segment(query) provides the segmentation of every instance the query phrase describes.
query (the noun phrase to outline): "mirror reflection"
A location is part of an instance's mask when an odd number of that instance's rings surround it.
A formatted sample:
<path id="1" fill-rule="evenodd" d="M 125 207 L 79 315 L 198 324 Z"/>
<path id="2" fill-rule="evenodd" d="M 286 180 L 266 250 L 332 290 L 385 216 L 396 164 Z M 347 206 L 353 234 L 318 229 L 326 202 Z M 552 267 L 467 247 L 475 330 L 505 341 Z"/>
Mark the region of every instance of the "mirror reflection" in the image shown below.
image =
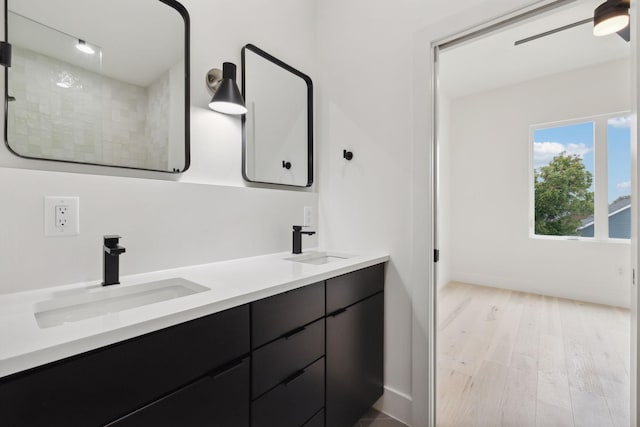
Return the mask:
<path id="1" fill-rule="evenodd" d="M 184 9 L 177 2 L 158 0 L 7 0 L 7 37 L 13 47 L 12 68 L 8 69 L 7 92 L 6 140 L 9 150 L 22 157 L 172 172 L 185 171 L 189 163 L 187 87 L 186 34 L 188 18 Z M 139 22 L 146 22 L 143 30 Z"/>
<path id="2" fill-rule="evenodd" d="M 298 186 L 311 186 L 313 179 L 313 115 L 312 82 L 308 76 L 253 45 L 249 44 L 242 49 L 243 79 L 243 94 L 248 111 L 244 119 L 243 134 L 243 174 L 246 180 L 253 182 Z"/>

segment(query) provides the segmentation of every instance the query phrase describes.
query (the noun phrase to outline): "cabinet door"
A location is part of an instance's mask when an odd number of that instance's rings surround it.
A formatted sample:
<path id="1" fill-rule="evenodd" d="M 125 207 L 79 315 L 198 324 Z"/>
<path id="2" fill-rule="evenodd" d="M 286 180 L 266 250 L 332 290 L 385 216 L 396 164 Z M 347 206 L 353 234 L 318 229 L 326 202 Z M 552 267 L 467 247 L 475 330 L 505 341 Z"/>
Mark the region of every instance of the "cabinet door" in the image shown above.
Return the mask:
<path id="1" fill-rule="evenodd" d="M 332 427 L 352 427 L 383 393 L 383 340 L 384 318 L 384 293 L 379 293 L 326 318 L 326 425 Z"/>
<path id="2" fill-rule="evenodd" d="M 178 426 L 183 427 L 219 426 L 224 427 L 249 427 L 249 419 L 250 402 L 249 393 L 249 358 L 236 362 L 224 368 L 219 372 L 203 378 L 127 416 L 108 425 L 115 427 L 159 427 L 163 426 L 172 427 Z"/>

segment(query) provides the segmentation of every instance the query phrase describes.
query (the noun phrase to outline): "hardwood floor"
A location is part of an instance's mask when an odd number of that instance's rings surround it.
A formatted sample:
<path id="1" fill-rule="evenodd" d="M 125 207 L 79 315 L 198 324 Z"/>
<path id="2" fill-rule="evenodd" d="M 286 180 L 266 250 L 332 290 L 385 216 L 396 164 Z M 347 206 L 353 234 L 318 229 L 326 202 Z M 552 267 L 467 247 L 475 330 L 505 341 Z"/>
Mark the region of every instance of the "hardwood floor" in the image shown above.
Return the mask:
<path id="1" fill-rule="evenodd" d="M 437 369 L 437 425 L 443 427 L 465 426 L 494 427 L 498 426 L 513 427 L 539 426 L 544 427 L 629 426 L 630 313 L 626 309 L 460 283 L 450 283 L 441 290 L 438 297 L 439 325 Z"/>
<path id="2" fill-rule="evenodd" d="M 403 423 L 391 417 L 372 408 L 352 427 L 408 427 Z"/>

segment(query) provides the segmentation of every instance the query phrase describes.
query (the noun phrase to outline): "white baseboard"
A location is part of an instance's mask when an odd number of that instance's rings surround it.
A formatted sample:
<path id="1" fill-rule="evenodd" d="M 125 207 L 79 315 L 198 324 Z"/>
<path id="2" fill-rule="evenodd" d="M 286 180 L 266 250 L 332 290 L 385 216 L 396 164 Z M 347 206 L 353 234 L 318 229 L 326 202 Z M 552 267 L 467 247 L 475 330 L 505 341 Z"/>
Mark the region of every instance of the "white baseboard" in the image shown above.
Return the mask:
<path id="1" fill-rule="evenodd" d="M 375 409 L 388 415 L 409 426 L 411 425 L 411 413 L 412 397 L 405 394 L 386 386 L 385 386 L 383 395 L 374 405 Z"/>
<path id="2" fill-rule="evenodd" d="M 629 303 L 627 300 L 616 298 L 610 294 L 603 292 L 596 296 L 587 294 L 587 290 L 573 289 L 568 290 L 563 287 L 542 290 L 537 287 L 535 283 L 517 278 L 512 278 L 455 272 L 451 277 L 451 281 L 517 291 L 546 296 L 562 298 L 585 302 L 614 306 L 618 307 L 629 308 Z"/>

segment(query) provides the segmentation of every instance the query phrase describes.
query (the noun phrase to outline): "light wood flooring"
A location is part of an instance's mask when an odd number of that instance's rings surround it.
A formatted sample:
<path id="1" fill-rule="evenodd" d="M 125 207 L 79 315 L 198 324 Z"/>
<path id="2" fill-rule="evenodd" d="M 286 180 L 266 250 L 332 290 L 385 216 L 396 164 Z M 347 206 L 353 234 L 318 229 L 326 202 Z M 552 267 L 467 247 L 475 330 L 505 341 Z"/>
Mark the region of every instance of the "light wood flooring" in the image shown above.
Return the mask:
<path id="1" fill-rule="evenodd" d="M 548 427 L 565 426 L 586 427 L 629 426 L 629 366 L 630 352 L 629 341 L 630 313 L 626 309 L 460 283 L 449 283 L 438 294 L 439 330 L 437 357 L 437 425 L 443 427 L 463 426 L 494 427 L 500 426 L 517 427 L 535 426 Z"/>
<path id="2" fill-rule="evenodd" d="M 391 417 L 372 408 L 352 427 L 408 427 L 403 423 Z"/>

